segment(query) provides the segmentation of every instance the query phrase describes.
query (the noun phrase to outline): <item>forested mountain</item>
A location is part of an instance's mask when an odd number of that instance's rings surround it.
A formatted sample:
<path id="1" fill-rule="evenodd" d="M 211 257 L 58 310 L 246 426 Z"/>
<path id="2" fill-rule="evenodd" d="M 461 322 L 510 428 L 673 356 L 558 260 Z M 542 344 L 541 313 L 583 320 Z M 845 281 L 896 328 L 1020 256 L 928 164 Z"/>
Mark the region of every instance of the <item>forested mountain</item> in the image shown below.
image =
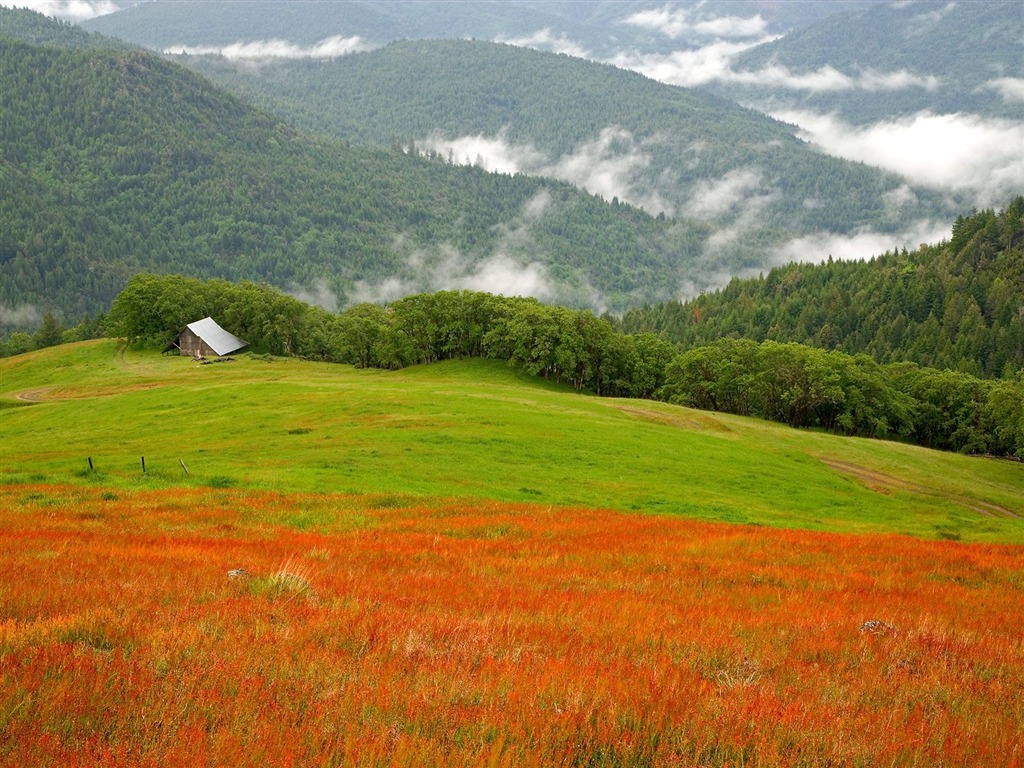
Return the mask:
<path id="1" fill-rule="evenodd" d="M 706 273 L 735 273 L 769 266 L 776 247 L 792 238 L 814 232 L 845 233 L 866 229 L 893 233 L 920 219 L 951 220 L 959 210 L 937 192 L 909 188 L 902 178 L 861 164 L 826 156 L 793 136 L 793 128 L 699 91 L 661 84 L 635 73 L 576 58 L 505 45 L 474 41 L 405 41 L 374 51 L 328 60 L 281 61 L 257 67 L 239 66 L 223 58 L 188 56 L 180 59 L 241 95 L 285 116 L 304 130 L 385 146 L 397 142 L 431 147 L 458 163 L 467 161 L 570 180 L 610 200 L 616 198 L 710 228 L 718 234 L 704 243 L 702 266 Z"/>
<path id="2" fill-rule="evenodd" d="M 749 73 L 772 67 L 783 67 L 793 79 L 830 69 L 855 80 L 866 74 L 904 73 L 918 79 L 919 85 L 878 82 L 864 87 L 822 87 L 802 91 L 761 79 L 754 85 L 741 85 L 736 80 L 714 86 L 716 91 L 731 98 L 839 114 L 847 123 L 864 124 L 927 110 L 937 113 L 965 112 L 1024 120 L 1024 54 L 1024 9 L 1017 0 L 989 0 L 955 3 L 944 0 L 922 0 L 915 2 L 882 4 L 833 16 L 742 53 L 734 64 L 735 71 Z"/>
<path id="3" fill-rule="evenodd" d="M 1024 197 L 1016 197 L 1004 211 L 984 210 L 956 220 L 950 241 L 912 251 L 889 252 L 872 260 L 780 267 L 757 279 L 733 279 L 725 289 L 702 295 L 687 303 L 671 302 L 626 313 L 622 325 L 628 332 L 653 331 L 687 348 L 708 344 L 722 337 L 801 343 L 851 354 L 867 353 L 880 362 L 910 361 L 935 368 L 954 369 L 980 376 L 1013 378 L 1024 366 Z"/>
<path id="4" fill-rule="evenodd" d="M 51 45 L 72 49 L 96 48 L 133 49 L 137 47 L 120 39 L 86 31 L 71 22 L 51 19 L 41 14 L 23 9 L 14 9 L 0 8 L 0 37 L 9 37 L 20 41 L 37 45 Z"/>
<path id="5" fill-rule="evenodd" d="M 284 123 L 229 96 L 183 68 L 140 51 L 72 50 L 33 46 L 0 38 L 0 303 L 9 308 L 27 303 L 61 312 L 67 321 L 105 309 L 132 273 L 142 270 L 263 280 L 290 290 L 320 290 L 326 301 L 393 297 L 418 290 L 465 287 L 536 295 L 573 304 L 618 309 L 674 294 L 707 233 L 652 218 L 629 206 L 608 204 L 562 183 L 490 173 L 391 150 L 355 148 L 306 138 Z"/>
<path id="6" fill-rule="evenodd" d="M 661 12 L 666 3 L 648 0 L 512 0 L 497 2 L 486 0 L 325 0 L 297 3 L 286 0 L 226 4 L 217 0 L 184 3 L 168 0 L 137 3 L 121 11 L 84 22 L 86 28 L 159 50 L 172 46 L 210 46 L 275 39 L 306 47 L 334 36 L 348 38 L 358 36 L 371 46 L 398 40 L 437 39 L 496 39 L 535 38 L 535 43 L 577 48 L 596 57 L 609 57 L 628 49 L 671 50 L 678 42 L 627 20 L 640 12 Z M 870 6 L 873 0 L 803 0 L 799 3 L 766 3 L 760 0 L 707 0 L 680 4 L 690 10 L 694 24 L 722 18 L 762 17 L 765 32 L 777 34 L 812 23 L 830 14 Z"/>

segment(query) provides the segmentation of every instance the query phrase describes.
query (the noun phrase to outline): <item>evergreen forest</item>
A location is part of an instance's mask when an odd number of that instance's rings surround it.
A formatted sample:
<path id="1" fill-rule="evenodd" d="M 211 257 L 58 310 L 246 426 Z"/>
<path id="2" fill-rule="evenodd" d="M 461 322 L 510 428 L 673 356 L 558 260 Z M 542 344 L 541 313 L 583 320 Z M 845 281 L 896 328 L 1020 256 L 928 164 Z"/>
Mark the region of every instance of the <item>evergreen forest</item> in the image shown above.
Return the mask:
<path id="1" fill-rule="evenodd" d="M 304 136 L 277 118 L 246 104 L 179 66 L 142 51 L 36 46 L 0 37 L 0 195 L 0 305 L 52 311 L 66 324 L 105 310 L 133 273 L 144 271 L 263 281 L 296 292 L 318 290 L 339 306 L 391 283 L 428 290 L 480 279 L 480 263 L 500 263 L 506 272 L 533 270 L 549 300 L 619 310 L 675 294 L 708 230 L 657 219 L 625 204 L 612 204 L 560 182 L 451 166 L 443 158 L 389 148 L 365 148 Z M 502 291 L 501 273 L 490 287 Z"/>
<path id="2" fill-rule="evenodd" d="M 956 218 L 950 240 L 911 251 L 894 249 L 873 259 L 785 265 L 756 278 L 735 278 L 723 289 L 707 293 L 685 302 L 674 301 L 632 310 L 623 315 L 622 326 L 627 332 L 653 332 L 685 348 L 709 344 L 722 337 L 760 341 L 793 342 L 849 354 L 865 353 L 881 363 L 908 361 L 935 368 L 952 369 L 983 378 L 1014 378 L 1024 363 L 1024 199 L 1019 195 L 1002 211 L 986 209 Z"/>
<path id="3" fill-rule="evenodd" d="M 617 198 L 695 225 L 710 223 L 717 229 L 739 228 L 743 235 L 704 247 L 703 268 L 733 272 L 767 265 L 772 250 L 790 238 L 817 231 L 843 233 L 865 228 L 886 232 L 898 232 L 909 219 L 952 218 L 958 209 L 935 190 L 910 188 L 902 178 L 869 166 L 825 155 L 794 136 L 794 128 L 704 91 L 668 85 L 610 65 L 508 45 L 466 39 L 396 42 L 378 50 L 324 60 L 275 61 L 252 67 L 215 56 L 182 56 L 175 59 L 217 81 L 230 91 L 279 114 L 303 131 L 382 146 L 427 144 L 453 162 L 486 164 L 494 158 L 460 155 L 451 143 L 466 137 L 500 140 L 528 173 L 560 176 L 593 186 L 609 200 Z M 612 185 L 602 173 L 618 177 Z"/>
<path id="4" fill-rule="evenodd" d="M 755 72 L 771 66 L 782 67 L 796 75 L 821 71 L 828 66 L 853 78 L 865 73 L 904 73 L 933 79 L 922 86 L 874 90 L 844 89 L 799 92 L 770 84 L 746 85 L 736 82 L 714 84 L 712 91 L 746 102 L 782 104 L 834 114 L 853 124 L 865 124 L 926 111 L 936 114 L 964 113 L 1021 120 L 1024 116 L 1024 100 L 1003 97 L 991 84 L 997 78 L 1024 78 L 1024 59 L 1021 55 L 1021 35 L 1024 30 L 1024 15 L 1016 0 L 990 0 L 968 3 L 950 3 L 945 0 L 927 0 L 911 3 L 880 3 L 825 18 L 814 24 L 741 53 L 735 67 L 742 72 Z"/>

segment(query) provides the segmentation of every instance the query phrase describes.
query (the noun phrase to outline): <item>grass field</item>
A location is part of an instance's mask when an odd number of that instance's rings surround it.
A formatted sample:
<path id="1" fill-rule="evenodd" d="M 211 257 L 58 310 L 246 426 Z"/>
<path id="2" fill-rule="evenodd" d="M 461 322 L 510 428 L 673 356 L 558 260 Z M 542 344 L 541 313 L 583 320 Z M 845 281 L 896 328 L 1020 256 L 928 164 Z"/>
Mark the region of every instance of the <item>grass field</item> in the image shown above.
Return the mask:
<path id="1" fill-rule="evenodd" d="M 95 341 L 0 362 L 0 766 L 328 765 L 817 766 L 1018 766 L 1024 764 L 1024 648 L 1023 465 L 873 441 L 846 439 L 649 402 L 602 400 L 519 377 L 505 366 L 473 360 L 389 373 L 252 357 L 206 366 Z"/>
<path id="2" fill-rule="evenodd" d="M 119 354 L 115 341 L 56 348 L 0 362 L 0 396 L 2 400 L 2 482 L 73 482 L 122 488 L 213 486 L 290 491 L 484 499 L 680 515 L 695 519 L 850 532 L 892 532 L 975 541 L 1024 543 L 1024 464 L 936 452 L 905 445 L 797 431 L 764 422 L 643 401 L 593 398 L 517 375 L 500 363 L 472 360 L 386 372 L 278 359 L 266 361 L 242 357 L 231 363 L 201 366 L 182 358 L 143 353 Z"/>

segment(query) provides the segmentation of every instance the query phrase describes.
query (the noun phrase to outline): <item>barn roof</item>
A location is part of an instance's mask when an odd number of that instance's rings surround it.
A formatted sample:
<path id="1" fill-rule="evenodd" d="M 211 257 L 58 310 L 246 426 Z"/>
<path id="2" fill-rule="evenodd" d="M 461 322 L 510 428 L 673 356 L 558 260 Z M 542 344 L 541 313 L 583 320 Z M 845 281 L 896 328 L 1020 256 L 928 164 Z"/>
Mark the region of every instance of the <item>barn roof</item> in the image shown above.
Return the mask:
<path id="1" fill-rule="evenodd" d="M 218 355 L 227 355 L 248 345 L 247 342 L 235 336 L 222 328 L 209 316 L 201 320 L 188 324 L 187 328 L 206 343 Z"/>

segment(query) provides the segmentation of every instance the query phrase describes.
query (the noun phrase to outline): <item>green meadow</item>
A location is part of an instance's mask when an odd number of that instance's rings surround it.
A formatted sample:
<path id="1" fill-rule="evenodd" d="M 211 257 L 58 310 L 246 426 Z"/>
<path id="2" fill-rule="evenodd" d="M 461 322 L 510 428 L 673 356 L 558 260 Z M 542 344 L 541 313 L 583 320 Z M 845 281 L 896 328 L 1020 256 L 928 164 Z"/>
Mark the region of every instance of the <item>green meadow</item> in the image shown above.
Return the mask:
<path id="1" fill-rule="evenodd" d="M 936 452 L 901 444 L 795 430 L 776 424 L 647 401 L 599 398 L 519 374 L 501 362 L 475 360 L 453 361 L 392 372 L 277 358 L 241 356 L 230 362 L 205 365 L 105 340 L 57 347 L 0 361 L 0 483 L 73 483 L 125 489 L 199 486 L 384 496 L 394 504 L 440 498 L 531 502 L 561 507 L 581 506 L 739 523 L 846 532 L 896 533 L 971 541 L 1024 543 L 1024 463 Z M 302 526 L 317 526 L 315 516 L 295 521 Z"/>

